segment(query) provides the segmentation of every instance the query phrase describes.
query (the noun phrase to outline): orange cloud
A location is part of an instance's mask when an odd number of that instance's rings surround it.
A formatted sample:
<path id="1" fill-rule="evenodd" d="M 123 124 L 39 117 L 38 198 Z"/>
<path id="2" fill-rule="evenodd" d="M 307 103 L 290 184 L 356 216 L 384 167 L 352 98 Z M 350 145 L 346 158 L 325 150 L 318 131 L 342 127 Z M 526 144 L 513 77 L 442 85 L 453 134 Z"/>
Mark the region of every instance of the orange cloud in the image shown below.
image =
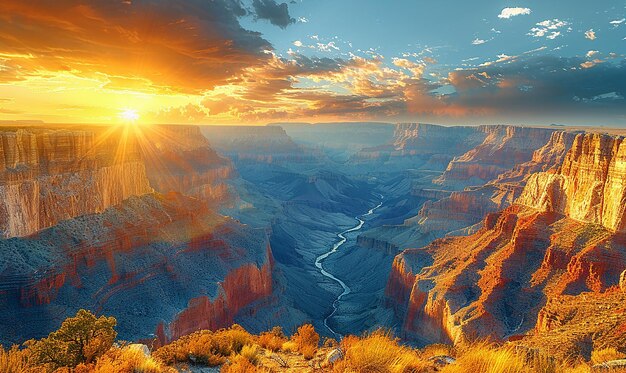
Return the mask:
<path id="1" fill-rule="evenodd" d="M 87 2 L 75 0 L 53 1 L 35 1 L 5 0 L 0 3 L 0 61 L 4 67 L 0 79 L 5 82 L 60 72 L 70 72 L 76 76 L 89 77 L 104 74 L 110 81 L 111 87 L 123 87 L 132 89 L 199 93 L 221 83 L 243 69 L 266 61 L 268 57 L 264 51 L 272 47 L 256 33 L 242 29 L 236 17 L 244 11 L 237 2 L 224 0 L 208 1 L 193 0 L 174 2 L 140 2 L 101 0 Z"/>

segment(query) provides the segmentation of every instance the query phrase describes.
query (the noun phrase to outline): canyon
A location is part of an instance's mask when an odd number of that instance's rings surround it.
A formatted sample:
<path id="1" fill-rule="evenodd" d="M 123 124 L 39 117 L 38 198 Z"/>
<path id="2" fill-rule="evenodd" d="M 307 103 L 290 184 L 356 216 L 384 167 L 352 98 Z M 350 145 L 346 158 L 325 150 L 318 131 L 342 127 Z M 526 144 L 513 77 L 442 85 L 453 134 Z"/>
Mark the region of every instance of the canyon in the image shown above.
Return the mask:
<path id="1" fill-rule="evenodd" d="M 0 322 L 3 326 L 0 342 L 13 342 L 43 336 L 80 308 L 117 317 L 120 337 L 162 345 L 200 329 L 217 329 L 237 323 L 255 334 L 279 325 L 290 335 L 302 323 L 311 323 L 324 337 L 357 334 L 385 326 L 409 344 L 462 343 L 484 338 L 545 348 L 559 340 L 568 341 L 559 356 L 588 355 L 593 347 L 626 342 L 624 334 L 608 333 L 606 329 L 624 330 L 623 313 L 605 313 L 600 323 L 579 338 L 595 301 L 613 308 L 622 301 L 626 270 L 626 150 L 623 136 L 592 129 L 508 126 L 445 126 L 417 123 L 365 123 L 333 124 L 277 123 L 266 126 L 49 126 L 12 126 L 0 130 L 0 232 Z"/>

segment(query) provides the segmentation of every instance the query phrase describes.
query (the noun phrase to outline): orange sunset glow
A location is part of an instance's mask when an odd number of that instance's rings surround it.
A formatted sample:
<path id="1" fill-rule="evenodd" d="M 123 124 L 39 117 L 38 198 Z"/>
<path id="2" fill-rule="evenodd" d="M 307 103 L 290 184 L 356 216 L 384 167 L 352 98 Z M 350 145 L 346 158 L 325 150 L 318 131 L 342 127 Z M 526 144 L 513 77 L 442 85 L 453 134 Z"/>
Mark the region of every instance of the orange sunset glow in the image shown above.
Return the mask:
<path id="1" fill-rule="evenodd" d="M 291 373 L 567 373 L 626 372 L 626 10 L 624 0 L 444 0 L 0 0 L 0 373 Z"/>

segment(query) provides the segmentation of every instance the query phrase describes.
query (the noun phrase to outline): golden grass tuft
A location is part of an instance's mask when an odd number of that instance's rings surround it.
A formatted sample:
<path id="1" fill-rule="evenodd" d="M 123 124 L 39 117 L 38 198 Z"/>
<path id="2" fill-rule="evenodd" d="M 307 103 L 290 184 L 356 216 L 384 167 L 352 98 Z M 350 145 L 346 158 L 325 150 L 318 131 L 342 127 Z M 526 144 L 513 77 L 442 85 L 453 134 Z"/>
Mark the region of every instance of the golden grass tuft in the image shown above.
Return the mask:
<path id="1" fill-rule="evenodd" d="M 228 356 L 240 353 L 245 345 L 251 345 L 256 343 L 257 338 L 246 331 L 240 326 L 235 324 L 229 328 L 219 330 L 214 332 L 206 330 L 196 332 L 181 338 L 169 344 L 158 349 L 154 354 L 155 357 L 168 364 L 180 362 L 189 362 L 201 364 L 209 366 L 217 366 L 225 363 Z"/>
<path id="2" fill-rule="evenodd" d="M 30 351 L 26 349 L 19 349 L 20 346 L 14 345 L 9 349 L 5 351 L 3 347 L 0 344 L 0 372 L 7 373 L 20 373 L 26 371 L 30 367 L 29 363 Z"/>
<path id="3" fill-rule="evenodd" d="M 598 350 L 594 350 L 591 355 L 591 362 L 594 364 L 600 364 L 608 361 L 622 359 L 626 358 L 626 354 L 620 352 L 616 349 L 612 347 L 606 348 Z"/>
<path id="4" fill-rule="evenodd" d="M 259 371 L 255 365 L 254 365 L 247 359 L 241 355 L 235 355 L 231 361 L 223 365 L 219 372 L 224 373 L 255 373 Z"/>
<path id="5" fill-rule="evenodd" d="M 304 357 L 308 359 L 313 357 L 317 351 L 318 346 L 320 338 L 318 334 L 314 328 L 311 324 L 304 324 L 298 328 L 297 332 L 291 337 L 291 341 L 295 343 L 297 347 L 297 351 L 306 356 Z"/>
<path id="6" fill-rule="evenodd" d="M 455 350 L 453 346 L 444 344 L 433 344 L 425 347 L 419 352 L 422 358 L 426 359 L 437 356 L 455 356 Z"/>
<path id="7" fill-rule="evenodd" d="M 264 332 L 259 335 L 259 345 L 266 349 L 270 350 L 275 352 L 280 350 L 282 346 L 287 340 L 281 328 L 280 327 L 276 327 L 268 332 Z"/>
<path id="8" fill-rule="evenodd" d="M 85 372 L 101 373 L 116 372 L 154 373 L 163 373 L 176 372 L 176 370 L 163 364 L 162 362 L 152 357 L 144 355 L 141 350 L 129 348 L 117 348 L 113 347 L 97 360 L 95 366 L 91 369 L 85 370 Z M 77 366 L 77 371 L 79 370 Z"/>
<path id="9" fill-rule="evenodd" d="M 244 345 L 240 352 L 240 356 L 241 356 L 247 359 L 251 364 L 256 365 L 258 364 L 259 359 L 260 349 L 258 345 Z"/>
<path id="10" fill-rule="evenodd" d="M 430 365 L 420 357 L 417 351 L 408 347 L 400 345 L 397 339 L 393 338 L 390 333 L 382 330 L 378 330 L 362 338 L 354 337 L 347 337 L 342 340 L 342 348 L 345 352 L 345 357 L 334 365 L 333 370 L 336 372 L 388 372 L 393 373 L 426 371 Z"/>
<path id="11" fill-rule="evenodd" d="M 451 364 L 444 367 L 439 371 L 443 373 L 458 373 L 473 372 L 496 373 L 515 373 L 530 372 L 524 357 L 517 353 L 511 348 L 497 348 L 497 346 L 486 343 L 477 343 L 477 344 L 469 346 L 460 351 L 455 364 Z"/>
<path id="12" fill-rule="evenodd" d="M 298 346 L 296 342 L 290 340 L 282 344 L 281 349 L 282 351 L 290 353 L 294 353 L 298 351 Z"/>

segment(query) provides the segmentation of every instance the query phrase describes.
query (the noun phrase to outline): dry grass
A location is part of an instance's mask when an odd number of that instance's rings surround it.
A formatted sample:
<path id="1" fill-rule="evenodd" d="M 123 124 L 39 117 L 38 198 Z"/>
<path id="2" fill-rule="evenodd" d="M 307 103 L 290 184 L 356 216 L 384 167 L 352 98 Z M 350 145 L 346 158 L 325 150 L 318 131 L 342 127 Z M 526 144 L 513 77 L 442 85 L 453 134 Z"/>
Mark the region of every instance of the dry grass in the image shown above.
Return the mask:
<path id="1" fill-rule="evenodd" d="M 297 351 L 306 357 L 305 358 L 309 359 L 313 357 L 317 351 L 318 346 L 320 338 L 318 334 L 315 330 L 313 326 L 309 324 L 304 324 L 298 328 L 297 332 L 292 336 L 291 341 L 295 343 L 297 347 Z"/>
<path id="2" fill-rule="evenodd" d="M 227 329 L 222 329 L 214 332 L 206 330 L 197 332 L 181 338 L 169 344 L 158 349 L 154 354 L 155 357 L 169 364 L 181 362 L 189 362 L 201 364 L 209 366 L 216 366 L 224 364 L 229 356 L 235 354 L 239 354 L 245 345 L 252 345 L 256 343 L 256 337 L 247 332 L 240 326 L 236 324 Z"/>
<path id="3" fill-rule="evenodd" d="M 95 365 L 84 372 L 100 373 L 119 372 L 150 373 L 162 373 L 177 372 L 174 368 L 169 367 L 165 365 L 158 360 L 144 354 L 141 350 L 128 348 L 117 348 L 113 347 L 96 361 Z"/>
<path id="4" fill-rule="evenodd" d="M 530 372 L 529 368 L 524 357 L 517 353 L 511 348 L 497 348 L 496 346 L 485 343 L 478 343 L 478 344 L 470 346 L 459 352 L 456 363 L 445 366 L 441 371 L 443 373 L 481 372 L 488 373 L 513 373 Z"/>
<path id="5" fill-rule="evenodd" d="M 221 373 L 255 373 L 259 371 L 256 366 L 252 364 L 249 360 L 244 357 L 240 355 L 237 355 L 228 363 L 222 366 L 220 370 Z"/>
<path id="6" fill-rule="evenodd" d="M 0 344 L 0 372 L 7 373 L 21 373 L 25 371 L 29 368 L 29 350 L 21 349 L 16 345 L 14 345 L 9 349 L 5 351 L 3 347 Z"/>
<path id="7" fill-rule="evenodd" d="M 258 345 L 245 345 L 241 350 L 239 355 L 245 358 L 251 363 L 254 365 L 257 365 L 259 359 L 260 349 Z"/>
<path id="8" fill-rule="evenodd" d="M 600 364 L 608 361 L 622 359 L 626 358 L 626 354 L 620 352 L 616 349 L 611 347 L 612 348 L 606 348 L 599 350 L 594 350 L 591 355 L 591 362 L 594 364 Z"/>
<path id="9" fill-rule="evenodd" d="M 298 346 L 296 342 L 290 340 L 290 341 L 285 342 L 281 347 L 281 350 L 285 352 L 292 353 L 294 353 L 298 351 Z"/>
<path id="10" fill-rule="evenodd" d="M 426 359 L 437 356 L 455 356 L 455 351 L 453 346 L 442 344 L 433 344 L 425 347 L 419 352 L 422 358 Z"/>
<path id="11" fill-rule="evenodd" d="M 388 372 L 392 373 L 397 372 L 418 372 L 428 370 L 429 364 L 420 357 L 417 351 L 408 347 L 398 344 L 398 340 L 392 337 L 390 333 L 380 330 L 360 338 L 351 336 L 344 338 L 341 344 L 342 348 L 345 352 L 345 357 L 334 365 L 333 371 L 338 372 Z"/>
<path id="12" fill-rule="evenodd" d="M 262 333 L 259 336 L 259 345 L 266 349 L 270 350 L 275 352 L 280 350 L 282 346 L 287 340 L 281 328 L 279 327 L 274 327 L 271 331 Z"/>

